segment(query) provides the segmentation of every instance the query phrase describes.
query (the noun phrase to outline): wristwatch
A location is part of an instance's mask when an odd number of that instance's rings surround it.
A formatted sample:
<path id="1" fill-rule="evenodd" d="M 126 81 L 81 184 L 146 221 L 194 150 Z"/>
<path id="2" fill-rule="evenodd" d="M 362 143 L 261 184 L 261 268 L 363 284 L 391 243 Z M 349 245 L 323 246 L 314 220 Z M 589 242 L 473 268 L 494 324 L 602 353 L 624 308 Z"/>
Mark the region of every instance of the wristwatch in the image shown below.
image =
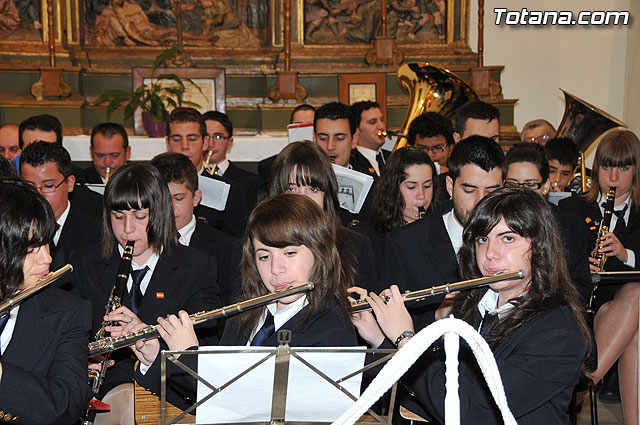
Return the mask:
<path id="1" fill-rule="evenodd" d="M 394 343 L 397 348 L 399 344 L 402 340 L 406 339 L 409 339 L 414 336 L 415 336 L 415 332 L 410 330 L 406 330 L 400 334 Z"/>

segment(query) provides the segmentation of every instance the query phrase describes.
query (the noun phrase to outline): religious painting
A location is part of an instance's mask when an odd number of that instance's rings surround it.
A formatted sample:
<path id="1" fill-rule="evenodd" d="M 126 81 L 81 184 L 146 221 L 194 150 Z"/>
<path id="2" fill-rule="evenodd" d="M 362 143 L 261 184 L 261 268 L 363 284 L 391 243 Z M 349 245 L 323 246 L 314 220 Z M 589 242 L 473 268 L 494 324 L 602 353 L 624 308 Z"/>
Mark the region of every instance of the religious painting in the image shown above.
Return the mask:
<path id="1" fill-rule="evenodd" d="M 42 13 L 39 0 L 0 0 L 0 40 L 7 40 L 42 41 Z"/>
<path id="2" fill-rule="evenodd" d="M 268 32 L 269 2 L 262 0 L 181 0 L 181 10 L 176 10 L 174 1 L 169 0 L 85 0 L 85 36 L 88 44 L 96 44 L 106 46 L 168 46 L 176 44 L 179 23 L 181 23 L 183 42 L 186 46 L 202 47 L 249 48 L 261 47 L 265 44 Z"/>
<path id="3" fill-rule="evenodd" d="M 304 43 L 308 45 L 339 44 L 371 44 L 376 36 L 380 34 L 381 24 L 381 0 L 304 0 Z M 387 35 L 395 37 L 396 43 L 401 44 L 417 43 L 424 44 L 439 44 L 447 42 L 447 0 L 386 0 Z"/>

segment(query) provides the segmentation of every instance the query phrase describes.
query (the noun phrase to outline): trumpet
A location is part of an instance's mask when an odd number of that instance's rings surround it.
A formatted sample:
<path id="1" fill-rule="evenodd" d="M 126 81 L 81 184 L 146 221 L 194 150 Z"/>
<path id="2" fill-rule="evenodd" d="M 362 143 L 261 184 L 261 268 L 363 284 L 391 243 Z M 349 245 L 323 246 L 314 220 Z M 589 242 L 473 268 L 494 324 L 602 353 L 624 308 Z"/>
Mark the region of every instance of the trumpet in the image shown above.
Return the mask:
<path id="1" fill-rule="evenodd" d="M 49 273 L 38 281 L 34 286 L 19 292 L 12 297 L 8 298 L 1 303 L 0 304 L 0 317 L 24 300 L 70 272 L 72 272 L 73 268 L 71 264 L 68 264 L 55 271 Z"/>
<path id="2" fill-rule="evenodd" d="M 111 170 L 111 168 L 107 166 L 105 172 L 105 185 L 107 184 L 110 178 Z"/>
<path id="3" fill-rule="evenodd" d="M 381 130 L 376 134 L 379 136 L 387 138 L 390 137 L 406 138 L 407 136 L 400 131 L 386 130 Z"/>
<path id="4" fill-rule="evenodd" d="M 203 165 L 205 170 L 211 175 L 214 175 L 216 171 L 217 165 L 218 164 L 210 164 L 211 160 L 213 152 L 214 151 L 208 151 L 208 153 Z"/>
<path id="5" fill-rule="evenodd" d="M 455 292 L 482 287 L 496 282 L 515 279 L 520 279 L 524 278 L 524 272 L 520 270 L 516 272 L 506 273 L 499 273 L 488 276 L 436 286 L 402 294 L 403 302 L 418 302 L 430 297 Z M 369 303 L 365 301 L 357 303 L 351 305 L 351 311 L 355 312 L 367 310 L 371 310 Z M 382 298 L 385 303 L 389 301 L 392 297 L 386 296 Z"/>
<path id="6" fill-rule="evenodd" d="M 308 282 L 300 286 L 279 291 L 236 303 L 228 306 L 213 310 L 200 312 L 192 314 L 189 317 L 194 326 L 211 320 L 232 315 L 269 304 L 282 298 L 296 294 L 311 291 L 314 287 L 314 283 Z M 136 342 L 142 340 L 149 340 L 159 337 L 159 333 L 157 329 L 158 325 L 151 325 L 139 331 L 118 337 L 106 337 L 88 344 L 89 352 L 89 357 L 109 352 L 132 345 Z"/>

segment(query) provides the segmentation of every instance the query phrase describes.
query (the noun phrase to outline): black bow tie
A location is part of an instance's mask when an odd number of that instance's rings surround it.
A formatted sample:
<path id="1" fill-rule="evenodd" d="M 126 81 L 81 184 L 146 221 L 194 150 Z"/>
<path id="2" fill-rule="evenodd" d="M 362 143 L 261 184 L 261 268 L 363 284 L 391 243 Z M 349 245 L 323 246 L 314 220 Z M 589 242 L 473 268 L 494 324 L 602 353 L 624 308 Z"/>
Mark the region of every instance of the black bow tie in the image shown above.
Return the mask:
<path id="1" fill-rule="evenodd" d="M 614 214 L 619 218 L 623 218 L 625 214 L 628 207 L 628 204 L 625 204 L 623 208 L 618 210 L 613 209 L 613 214 Z M 606 209 L 606 201 L 602 203 L 601 206 Z"/>

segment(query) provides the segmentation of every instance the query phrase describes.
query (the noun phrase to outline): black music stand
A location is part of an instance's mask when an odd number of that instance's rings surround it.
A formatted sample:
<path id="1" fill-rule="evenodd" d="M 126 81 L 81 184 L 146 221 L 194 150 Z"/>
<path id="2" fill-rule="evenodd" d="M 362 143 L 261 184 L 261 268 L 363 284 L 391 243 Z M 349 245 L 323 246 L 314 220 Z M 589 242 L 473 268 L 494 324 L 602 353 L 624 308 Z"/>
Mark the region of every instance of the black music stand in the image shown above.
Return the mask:
<path id="1" fill-rule="evenodd" d="M 161 351 L 161 390 L 160 394 L 161 404 L 161 425 L 177 423 L 189 413 L 194 413 L 196 408 L 268 360 L 275 357 L 273 392 L 271 404 L 271 419 L 267 422 L 240 422 L 244 425 L 295 425 L 310 424 L 323 425 L 331 422 L 315 422 L 311 421 L 297 422 L 285 420 L 288 381 L 290 361 L 292 357 L 296 359 L 324 380 L 355 402 L 358 398 L 345 389 L 341 384 L 351 378 L 369 369 L 376 367 L 390 359 L 395 353 L 396 349 L 361 349 L 339 348 L 320 349 L 308 348 L 292 348 L 288 345 L 292 335 L 288 330 L 278 331 L 278 337 L 279 347 L 271 348 L 244 350 L 205 350 Z M 196 372 L 177 359 L 173 355 L 193 355 L 234 354 L 237 353 L 265 353 L 264 357 L 223 384 L 218 386 L 214 386 Z M 174 364 L 210 389 L 210 393 L 176 417 L 167 418 L 166 403 L 166 380 L 167 360 Z M 380 355 L 379 359 L 338 379 L 332 379 L 302 357 L 297 353 L 363 353 Z M 391 394 L 389 410 L 389 416 L 385 417 L 379 415 L 369 409 L 368 413 L 372 419 L 369 424 L 391 425 L 392 415 L 395 399 L 396 386 L 394 384 Z"/>

